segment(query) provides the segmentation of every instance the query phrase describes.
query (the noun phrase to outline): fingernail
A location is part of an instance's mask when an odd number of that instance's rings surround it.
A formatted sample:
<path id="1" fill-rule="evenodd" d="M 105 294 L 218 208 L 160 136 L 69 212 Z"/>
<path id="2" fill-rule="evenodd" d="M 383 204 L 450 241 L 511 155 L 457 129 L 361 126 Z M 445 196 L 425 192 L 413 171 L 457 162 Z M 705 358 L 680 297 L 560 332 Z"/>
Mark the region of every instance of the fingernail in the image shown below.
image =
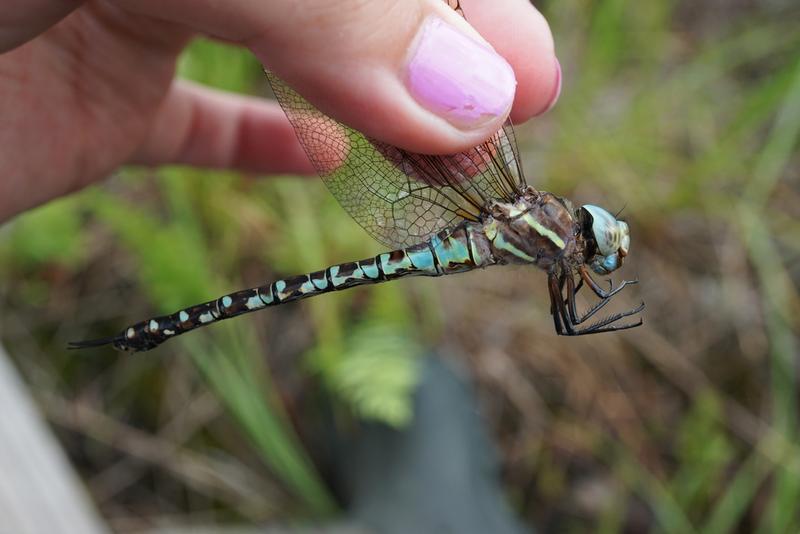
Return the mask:
<path id="1" fill-rule="evenodd" d="M 435 16 L 431 16 L 422 25 L 413 54 L 407 66 L 407 83 L 409 91 L 422 106 L 448 121 L 456 127 L 465 129 L 476 128 L 505 114 L 510 108 L 513 102 L 516 85 L 514 73 L 509 64 L 488 46 L 465 35 Z"/>
<path id="2" fill-rule="evenodd" d="M 562 84 L 562 73 L 560 63 L 557 58 L 554 58 L 555 65 L 556 71 L 556 83 L 548 103 L 545 107 L 537 116 L 545 113 L 549 111 L 554 107 L 558 100 L 561 92 Z"/>

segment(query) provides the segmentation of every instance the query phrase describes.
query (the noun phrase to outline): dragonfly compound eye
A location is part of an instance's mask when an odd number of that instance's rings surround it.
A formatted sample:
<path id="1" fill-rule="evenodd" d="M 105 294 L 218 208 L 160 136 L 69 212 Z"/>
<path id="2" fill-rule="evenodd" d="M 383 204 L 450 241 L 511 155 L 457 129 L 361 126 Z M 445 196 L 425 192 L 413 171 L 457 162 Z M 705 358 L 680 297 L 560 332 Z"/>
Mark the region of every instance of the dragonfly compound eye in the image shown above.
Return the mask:
<path id="1" fill-rule="evenodd" d="M 597 274 L 607 274 L 619 268 L 622 264 L 622 260 L 628 253 L 630 243 L 629 226 L 623 221 L 619 221 L 607 211 L 597 206 L 591 205 L 585 205 L 581 207 L 591 216 L 591 237 L 595 241 L 598 254 L 590 260 L 590 265 Z"/>
<path id="2" fill-rule="evenodd" d="M 596 243 L 598 252 L 603 256 L 608 256 L 619 253 L 624 257 L 627 253 L 630 242 L 628 225 L 624 221 L 619 221 L 607 211 L 597 206 L 591 205 L 583 205 L 582 208 L 591 215 L 591 236 Z"/>

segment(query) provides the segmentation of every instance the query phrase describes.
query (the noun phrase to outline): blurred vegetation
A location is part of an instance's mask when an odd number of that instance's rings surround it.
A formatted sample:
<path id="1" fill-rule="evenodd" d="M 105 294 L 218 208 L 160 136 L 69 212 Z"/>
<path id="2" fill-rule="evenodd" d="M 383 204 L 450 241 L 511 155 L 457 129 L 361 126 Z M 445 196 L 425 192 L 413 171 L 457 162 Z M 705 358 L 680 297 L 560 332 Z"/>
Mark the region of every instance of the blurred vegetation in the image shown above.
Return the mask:
<path id="1" fill-rule="evenodd" d="M 410 280 L 333 294 L 242 318 L 179 338 L 154 352 L 129 357 L 108 351 L 66 352 L 66 341 L 114 333 L 128 323 L 268 280 L 374 254 L 380 249 L 336 204 L 319 180 L 286 177 L 266 179 L 183 168 L 121 172 L 105 185 L 36 210 L 0 228 L 0 335 L 31 385 L 105 515 L 119 531 L 169 523 L 294 520 L 324 517 L 338 508 L 329 483 L 329 426 L 352 429 L 358 416 L 401 426 L 408 420 L 418 357 L 428 349 L 455 355 L 470 368 L 503 457 L 505 483 L 518 514 L 547 532 L 800 532 L 800 451 L 798 447 L 797 378 L 800 253 L 800 157 L 800 10 L 790 1 L 629 2 L 565 0 L 540 4 L 553 29 L 564 74 L 564 92 L 555 110 L 517 129 L 529 182 L 572 199 L 622 209 L 633 231 L 633 249 L 622 275 L 643 281 L 621 306 L 647 301 L 644 327 L 626 333 L 564 340 L 553 335 L 542 275 L 527 269 L 497 269 L 438 280 Z M 267 90 L 259 65 L 246 51 L 199 41 L 186 51 L 180 74 L 224 89 L 261 94 Z"/>

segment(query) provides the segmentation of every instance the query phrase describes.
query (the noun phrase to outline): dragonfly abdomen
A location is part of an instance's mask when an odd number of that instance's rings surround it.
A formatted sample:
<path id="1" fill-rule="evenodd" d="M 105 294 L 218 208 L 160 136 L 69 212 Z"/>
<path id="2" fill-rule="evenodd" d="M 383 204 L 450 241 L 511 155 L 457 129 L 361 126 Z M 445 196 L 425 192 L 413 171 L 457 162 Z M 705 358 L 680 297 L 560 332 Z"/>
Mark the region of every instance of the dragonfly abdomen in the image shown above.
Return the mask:
<path id="1" fill-rule="evenodd" d="M 378 255 L 375 259 L 380 262 L 382 270 L 388 279 L 411 275 L 438 276 L 457 273 L 492 265 L 495 261 L 490 252 L 489 242 L 478 224 L 466 222 L 459 225 L 452 229 L 438 233 L 425 242 L 406 248 Z"/>
<path id="2" fill-rule="evenodd" d="M 326 269 L 275 281 L 269 284 L 228 294 L 217 299 L 183 309 L 175 313 L 146 320 L 130 326 L 112 338 L 73 343 L 73 348 L 111 344 L 119 350 L 142 351 L 152 349 L 171 338 L 206 325 L 272 306 L 358 285 L 379 283 L 407 276 L 438 276 L 462 272 L 495 263 L 488 251 L 488 244 L 484 234 L 474 231 L 474 223 L 464 223 L 449 231 L 444 231 L 417 245 L 380 254 L 372 258 L 330 266 Z"/>

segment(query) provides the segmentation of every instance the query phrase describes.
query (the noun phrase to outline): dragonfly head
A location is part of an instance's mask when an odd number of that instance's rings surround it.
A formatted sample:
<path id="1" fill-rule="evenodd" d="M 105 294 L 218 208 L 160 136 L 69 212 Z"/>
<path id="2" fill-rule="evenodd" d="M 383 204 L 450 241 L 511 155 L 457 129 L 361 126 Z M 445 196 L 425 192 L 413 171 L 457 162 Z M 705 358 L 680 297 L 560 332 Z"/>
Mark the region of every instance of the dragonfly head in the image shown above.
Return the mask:
<path id="1" fill-rule="evenodd" d="M 629 228 L 626 222 L 618 220 L 606 210 L 593 205 L 583 205 L 578 212 L 578 218 L 581 224 L 581 231 L 587 243 L 586 252 L 586 261 L 594 272 L 601 275 L 609 274 L 619 268 L 623 264 L 623 259 L 628 253 L 630 242 Z"/>

